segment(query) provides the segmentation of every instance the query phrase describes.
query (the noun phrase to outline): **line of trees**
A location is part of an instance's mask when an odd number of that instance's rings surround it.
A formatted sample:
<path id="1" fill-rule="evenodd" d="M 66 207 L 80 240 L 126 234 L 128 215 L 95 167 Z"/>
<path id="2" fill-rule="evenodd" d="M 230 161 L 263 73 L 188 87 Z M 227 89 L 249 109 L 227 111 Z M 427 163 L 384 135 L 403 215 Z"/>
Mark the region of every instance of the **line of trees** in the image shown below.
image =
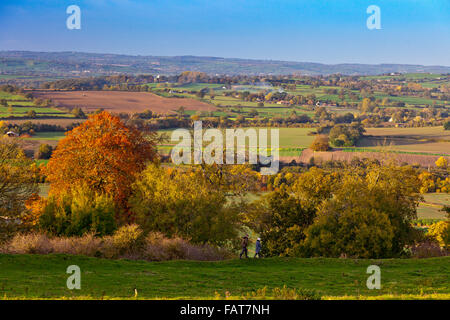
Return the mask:
<path id="1" fill-rule="evenodd" d="M 261 235 L 264 253 L 269 256 L 311 256 L 379 258 L 401 256 L 406 246 L 422 239 L 423 235 L 412 227 L 421 197 L 422 182 L 418 177 L 417 170 L 409 166 L 383 165 L 373 162 L 338 169 L 313 167 L 306 171 L 291 171 L 282 176 L 263 177 L 251 167 L 243 165 L 208 165 L 174 168 L 161 165 L 156 150 L 156 135 L 147 135 L 124 124 L 118 117 L 103 112 L 90 116 L 85 123 L 69 132 L 53 153 L 47 166 L 42 169 L 51 185 L 48 199 L 37 197 L 37 168 L 10 139 L 0 142 L 0 170 L 3 180 L 0 185 L 1 234 L 4 238 L 14 232 L 13 226 L 44 232 L 53 236 L 68 236 L 81 235 L 88 232 L 100 236 L 111 234 L 119 227 L 136 222 L 145 233 L 159 232 L 168 237 L 181 237 L 195 244 L 205 244 L 231 249 L 238 245 L 240 232 L 247 228 L 253 229 Z M 271 191 L 260 200 L 251 203 L 247 196 L 249 192 L 260 191 L 262 182 L 271 186 Z"/>

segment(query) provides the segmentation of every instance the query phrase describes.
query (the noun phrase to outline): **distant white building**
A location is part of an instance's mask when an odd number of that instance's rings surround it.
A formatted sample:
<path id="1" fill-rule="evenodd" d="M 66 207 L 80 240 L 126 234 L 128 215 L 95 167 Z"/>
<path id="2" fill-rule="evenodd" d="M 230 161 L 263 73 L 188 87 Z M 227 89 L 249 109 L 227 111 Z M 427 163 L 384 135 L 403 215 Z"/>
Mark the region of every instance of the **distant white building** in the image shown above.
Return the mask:
<path id="1" fill-rule="evenodd" d="M 18 135 L 14 132 L 10 131 L 5 134 L 9 137 L 17 137 Z"/>

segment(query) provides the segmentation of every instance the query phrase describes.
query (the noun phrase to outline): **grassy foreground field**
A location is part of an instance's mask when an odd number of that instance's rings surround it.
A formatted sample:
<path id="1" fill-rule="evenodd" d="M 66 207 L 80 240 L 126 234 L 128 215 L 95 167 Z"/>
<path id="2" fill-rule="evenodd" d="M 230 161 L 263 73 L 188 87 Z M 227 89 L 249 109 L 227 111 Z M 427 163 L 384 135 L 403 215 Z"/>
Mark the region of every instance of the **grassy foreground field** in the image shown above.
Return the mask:
<path id="1" fill-rule="evenodd" d="M 215 262 L 176 261 L 162 262 L 154 262 L 119 260 L 111 260 L 65 255 L 0 255 L 0 299 L 45 298 L 77 298 L 92 299 L 109 298 L 134 299 L 136 290 L 138 299 L 176 298 L 194 298 L 212 299 L 216 297 L 216 291 L 223 299 L 226 291 L 233 297 L 239 297 L 249 292 L 266 287 L 268 292 L 277 287 L 312 289 L 327 299 L 352 298 L 381 298 L 385 299 L 398 298 L 450 298 L 450 257 L 423 259 L 396 259 L 374 260 L 335 259 L 315 258 L 311 259 L 289 258 L 274 258 L 257 260 L 231 260 Z M 78 265 L 81 269 L 81 290 L 70 290 L 66 288 L 67 277 L 66 270 L 69 265 Z M 373 264 L 380 266 L 382 288 L 378 290 L 367 290 L 366 281 L 369 276 L 366 272 L 367 267 Z"/>

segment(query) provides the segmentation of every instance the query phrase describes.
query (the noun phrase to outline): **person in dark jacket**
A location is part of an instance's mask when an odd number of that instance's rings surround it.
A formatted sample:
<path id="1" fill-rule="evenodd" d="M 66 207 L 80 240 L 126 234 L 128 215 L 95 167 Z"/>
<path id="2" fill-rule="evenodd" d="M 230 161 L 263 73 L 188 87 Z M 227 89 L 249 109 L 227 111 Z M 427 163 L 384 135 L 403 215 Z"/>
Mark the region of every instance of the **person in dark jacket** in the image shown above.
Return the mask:
<path id="1" fill-rule="evenodd" d="M 257 255 L 259 259 L 260 257 L 261 259 L 261 252 L 260 254 L 261 248 L 261 240 L 259 237 L 256 242 L 255 250 L 255 254 L 254 257 L 255 259 Z"/>
<path id="2" fill-rule="evenodd" d="M 240 259 L 241 259 L 243 254 L 245 253 L 245 257 L 248 258 L 248 248 L 247 250 L 248 244 L 248 234 L 244 236 L 241 244 L 242 246 L 242 252 L 240 254 Z"/>

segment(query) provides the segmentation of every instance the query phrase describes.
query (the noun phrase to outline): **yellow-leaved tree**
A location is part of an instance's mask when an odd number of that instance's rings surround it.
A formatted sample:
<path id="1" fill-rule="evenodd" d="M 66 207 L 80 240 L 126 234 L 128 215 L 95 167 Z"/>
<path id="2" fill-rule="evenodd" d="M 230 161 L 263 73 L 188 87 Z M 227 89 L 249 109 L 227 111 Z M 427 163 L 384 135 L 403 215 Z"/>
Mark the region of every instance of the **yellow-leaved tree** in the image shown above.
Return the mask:
<path id="1" fill-rule="evenodd" d="M 26 157 L 23 151 L 14 140 L 6 139 L 0 139 L 0 232 L 0 240 L 12 234 L 18 226 L 18 223 L 26 211 L 25 203 L 28 199 L 38 192 L 36 180 L 37 171 L 36 167 L 31 160 Z"/>

